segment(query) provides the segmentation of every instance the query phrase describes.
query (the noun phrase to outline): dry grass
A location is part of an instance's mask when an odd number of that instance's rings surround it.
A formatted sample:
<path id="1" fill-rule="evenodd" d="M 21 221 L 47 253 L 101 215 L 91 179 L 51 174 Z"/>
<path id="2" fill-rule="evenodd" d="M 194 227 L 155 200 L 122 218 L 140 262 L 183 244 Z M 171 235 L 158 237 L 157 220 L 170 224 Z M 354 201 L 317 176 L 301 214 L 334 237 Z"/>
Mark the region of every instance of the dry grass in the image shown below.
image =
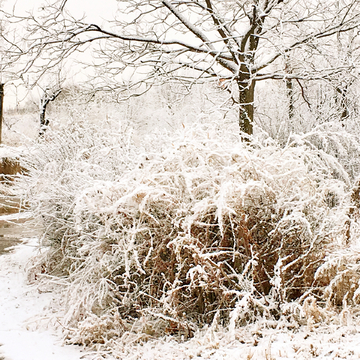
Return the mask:
<path id="1" fill-rule="evenodd" d="M 349 221 L 355 224 L 355 213 L 349 214 L 350 196 L 346 195 L 347 183 L 334 174 L 334 165 L 323 153 L 305 146 L 289 146 L 284 149 L 273 146 L 247 147 L 239 141 L 226 141 L 210 129 L 197 128 L 165 143 L 166 151 L 138 154 L 133 150 L 126 134 L 99 134 L 98 130 L 71 129 L 64 134 L 49 134 L 51 140 L 38 146 L 27 160 L 29 175 L 23 178 L 26 199 L 37 217 L 44 225 L 44 243 L 49 247 L 32 270 L 36 272 L 44 272 L 42 276 L 66 285 L 66 315 L 62 321 L 71 342 L 88 344 L 109 342 L 113 338 L 132 336 L 133 341 L 166 334 L 190 337 L 205 324 L 219 323 L 231 329 L 261 317 L 278 318 L 287 314 L 290 302 L 295 302 L 312 316 L 317 316 L 315 298 L 320 302 L 338 295 L 337 303 L 346 296 L 336 286 L 344 286 L 345 279 L 354 276 L 348 272 L 337 282 L 328 265 L 329 254 L 348 244 L 355 229 L 349 230 Z M 358 295 L 355 289 L 352 298 Z"/>

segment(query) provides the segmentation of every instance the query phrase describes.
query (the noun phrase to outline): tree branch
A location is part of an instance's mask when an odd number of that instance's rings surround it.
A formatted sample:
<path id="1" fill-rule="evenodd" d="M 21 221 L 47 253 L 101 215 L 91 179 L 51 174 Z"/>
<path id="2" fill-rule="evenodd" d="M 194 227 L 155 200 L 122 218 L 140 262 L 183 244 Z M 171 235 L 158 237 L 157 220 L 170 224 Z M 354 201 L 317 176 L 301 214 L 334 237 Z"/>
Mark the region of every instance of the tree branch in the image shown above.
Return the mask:
<path id="1" fill-rule="evenodd" d="M 258 72 L 265 68 L 271 64 L 277 59 L 287 53 L 300 46 L 308 43 L 315 39 L 319 39 L 331 36 L 335 34 L 349 31 L 355 29 L 359 26 L 360 20 L 357 21 L 357 22 L 351 25 L 349 24 L 347 27 L 343 27 L 343 22 L 323 31 L 317 32 L 319 33 L 312 34 L 300 40 L 295 42 L 281 51 L 271 57 L 271 58 L 261 65 L 255 66 L 253 71 Z M 356 17 L 360 17 L 358 14 Z"/>
<path id="2" fill-rule="evenodd" d="M 180 21 L 189 31 L 202 41 L 204 45 L 206 45 L 209 49 L 213 51 L 215 50 L 211 43 L 211 42 L 203 32 L 188 21 L 168 0 L 163 0 L 162 2 Z"/>

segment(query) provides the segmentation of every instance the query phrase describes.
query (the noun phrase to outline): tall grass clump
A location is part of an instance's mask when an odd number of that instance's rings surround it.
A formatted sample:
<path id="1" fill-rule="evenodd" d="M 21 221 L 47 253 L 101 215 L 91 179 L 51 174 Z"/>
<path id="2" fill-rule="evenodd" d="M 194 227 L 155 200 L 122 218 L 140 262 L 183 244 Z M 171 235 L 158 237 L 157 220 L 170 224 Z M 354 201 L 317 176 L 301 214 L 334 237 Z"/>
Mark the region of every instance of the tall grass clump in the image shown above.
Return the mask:
<path id="1" fill-rule="evenodd" d="M 308 133 L 298 135 L 298 134 L 290 136 L 288 142 L 293 144 L 299 144 L 304 145 L 308 148 L 314 150 L 318 150 L 322 157 L 326 156 L 330 162 L 342 164 L 339 166 L 331 166 L 334 172 L 338 173 L 337 176 L 344 178 L 344 170 L 346 173 L 346 177 L 353 181 L 359 176 L 360 170 L 360 164 L 358 160 L 360 156 L 360 144 L 356 132 L 349 133 L 341 124 L 334 122 L 329 122 L 318 125 Z"/>
<path id="2" fill-rule="evenodd" d="M 301 305 L 314 298 L 325 304 L 325 294 L 335 277 L 329 266 L 325 267 L 329 255 L 347 246 L 351 240 L 351 201 L 349 181 L 340 164 L 305 144 L 290 145 L 283 149 L 275 145 L 243 144 L 234 134 L 217 133 L 211 125 L 186 128 L 180 134 L 154 139 L 136 149 L 131 143 L 131 133 L 75 125 L 60 132 L 48 132 L 47 137 L 34 146 L 24 159 L 28 173 L 19 182 L 24 198 L 31 208 L 36 219 L 43 224 L 42 253 L 35 261 L 32 270 L 36 277 L 63 285 L 65 315 L 61 321 L 71 342 L 84 344 L 107 343 L 111 339 L 135 335 L 140 338 L 169 334 L 191 337 L 202 326 L 216 322 L 233 328 L 264 317 L 278 319 L 288 311 L 291 301 Z"/>

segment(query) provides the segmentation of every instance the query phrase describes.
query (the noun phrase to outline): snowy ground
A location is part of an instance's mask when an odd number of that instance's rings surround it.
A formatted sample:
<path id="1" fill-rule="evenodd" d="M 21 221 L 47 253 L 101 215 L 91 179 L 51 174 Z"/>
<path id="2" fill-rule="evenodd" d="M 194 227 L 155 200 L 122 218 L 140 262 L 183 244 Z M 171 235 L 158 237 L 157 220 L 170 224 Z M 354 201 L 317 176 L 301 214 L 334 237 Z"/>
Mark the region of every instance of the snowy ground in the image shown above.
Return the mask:
<path id="1" fill-rule="evenodd" d="M 170 338 L 159 340 L 153 340 L 141 345 L 129 341 L 114 347 L 114 354 L 121 359 L 213 359 L 224 359 L 228 360 L 237 359 L 264 359 L 268 360 L 287 359 L 360 359 L 360 323 L 350 319 L 344 319 L 342 325 L 330 325 L 311 328 L 306 326 L 295 331 L 276 329 L 270 329 L 254 325 L 233 331 L 232 333 L 210 328 L 198 334 L 192 340 L 180 344 Z M 37 240 L 32 238 L 15 247 L 13 252 L 0 256 L 0 360 L 64 360 L 99 359 L 103 357 L 76 346 L 63 345 L 60 334 L 49 323 L 56 315 L 56 310 L 51 306 L 54 293 L 40 293 L 35 285 L 30 285 L 24 270 L 29 259 L 37 249 Z"/>
<path id="2" fill-rule="evenodd" d="M 35 286 L 31 286 L 27 284 L 27 278 L 24 269 L 29 258 L 36 249 L 36 239 L 33 238 L 28 240 L 23 244 L 16 247 L 16 251 L 0 256 L 0 345 L 0 359 L 11 360 L 80 360 L 83 354 L 79 347 L 71 346 L 63 346 L 59 335 L 54 331 L 46 330 L 47 317 L 46 313 L 51 313 L 46 309 L 51 301 L 53 295 L 49 293 L 44 293 L 40 294 Z"/>

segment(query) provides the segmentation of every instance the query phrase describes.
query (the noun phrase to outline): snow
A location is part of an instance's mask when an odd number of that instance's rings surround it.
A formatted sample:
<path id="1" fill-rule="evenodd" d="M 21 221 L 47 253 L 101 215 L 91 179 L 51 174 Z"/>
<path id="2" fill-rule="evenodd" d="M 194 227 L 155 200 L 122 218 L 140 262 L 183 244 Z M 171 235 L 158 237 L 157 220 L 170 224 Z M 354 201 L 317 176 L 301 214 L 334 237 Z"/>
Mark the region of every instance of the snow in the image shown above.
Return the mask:
<path id="1" fill-rule="evenodd" d="M 64 346 L 60 337 L 55 330 L 46 329 L 48 309 L 46 310 L 52 299 L 52 293 L 44 293 L 40 294 L 36 287 L 27 284 L 27 279 L 25 267 L 29 259 L 37 250 L 37 238 L 28 239 L 22 244 L 16 247 L 12 253 L 0 256 L 0 347 L 0 359 L 11 360 L 79 360 L 84 355 L 79 347 L 73 346 Z"/>
<path id="2" fill-rule="evenodd" d="M 25 149 L 22 147 L 16 147 L 18 148 L 11 146 L 1 145 L 0 150 L 0 158 L 15 158 L 20 156 L 22 152 L 24 152 Z"/>
<path id="3" fill-rule="evenodd" d="M 186 342 L 180 343 L 169 337 L 161 339 L 154 339 L 143 344 L 119 343 L 114 348 L 114 355 L 118 355 L 121 359 L 154 359 L 209 359 L 213 360 L 228 359 L 275 359 L 279 360 L 290 359 L 360 359 L 360 322 L 350 314 L 343 314 L 343 319 L 339 325 L 333 324 L 315 326 L 311 324 L 294 330 L 275 328 L 265 328 L 257 324 L 233 330 L 231 335 L 221 328 L 208 328 L 196 334 L 194 338 Z M 21 245 L 17 245 L 11 253 L 0 256 L 0 359 L 11 360 L 62 360 L 101 359 L 96 354 L 77 346 L 63 344 L 60 333 L 49 323 L 56 310 L 52 306 L 55 293 L 39 291 L 36 285 L 29 285 L 25 269 L 30 257 L 35 254 L 38 248 L 36 238 L 25 239 Z M 116 359 L 110 355 L 107 359 Z"/>
<path id="4" fill-rule="evenodd" d="M 31 218 L 31 213 L 29 212 L 20 212 L 22 213 L 17 213 L 2 215 L 0 216 L 0 220 L 5 221 L 14 221 L 22 219 L 27 219 Z"/>

